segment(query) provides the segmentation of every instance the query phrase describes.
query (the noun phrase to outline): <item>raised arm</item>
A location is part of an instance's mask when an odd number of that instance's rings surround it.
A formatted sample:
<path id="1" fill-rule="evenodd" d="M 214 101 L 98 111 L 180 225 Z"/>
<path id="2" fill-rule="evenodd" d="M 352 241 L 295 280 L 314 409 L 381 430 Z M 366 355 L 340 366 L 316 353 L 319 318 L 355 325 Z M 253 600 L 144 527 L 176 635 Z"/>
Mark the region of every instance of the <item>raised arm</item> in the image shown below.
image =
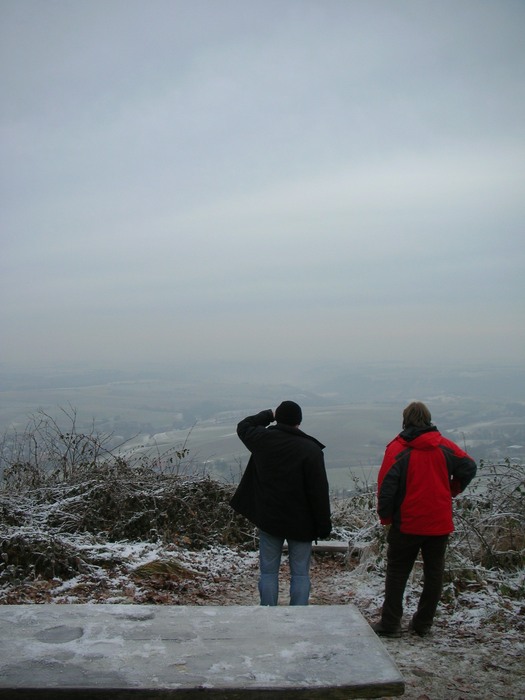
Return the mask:
<path id="1" fill-rule="evenodd" d="M 247 417 L 238 423 L 237 428 L 237 435 L 251 452 L 258 439 L 264 432 L 267 426 L 274 421 L 274 413 L 272 409 L 268 409 L 262 411 L 257 414 Z"/>

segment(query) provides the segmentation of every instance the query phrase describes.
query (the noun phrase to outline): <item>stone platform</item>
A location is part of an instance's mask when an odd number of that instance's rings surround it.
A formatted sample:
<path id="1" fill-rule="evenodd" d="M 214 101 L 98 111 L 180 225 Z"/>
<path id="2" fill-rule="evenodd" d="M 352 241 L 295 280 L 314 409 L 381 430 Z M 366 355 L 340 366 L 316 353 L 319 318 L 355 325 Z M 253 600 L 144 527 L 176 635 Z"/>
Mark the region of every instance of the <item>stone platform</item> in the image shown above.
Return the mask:
<path id="1" fill-rule="evenodd" d="M 391 696 L 404 694 L 404 682 L 392 659 L 357 609 L 351 605 L 290 607 L 232 606 L 158 606 L 73 604 L 69 605 L 26 605 L 0 606 L 0 699 L 63 700 L 68 697 L 80 700 L 159 698 L 177 700 L 206 697 L 222 700 L 268 700 L 272 697 L 300 700 L 321 700 Z"/>

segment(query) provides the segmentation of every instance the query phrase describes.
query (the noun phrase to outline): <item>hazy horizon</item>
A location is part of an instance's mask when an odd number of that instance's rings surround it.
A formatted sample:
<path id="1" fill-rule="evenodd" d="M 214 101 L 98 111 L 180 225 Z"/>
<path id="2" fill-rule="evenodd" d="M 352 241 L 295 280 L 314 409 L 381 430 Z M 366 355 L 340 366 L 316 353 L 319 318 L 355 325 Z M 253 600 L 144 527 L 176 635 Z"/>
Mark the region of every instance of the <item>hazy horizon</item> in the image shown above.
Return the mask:
<path id="1" fill-rule="evenodd" d="M 0 153 L 2 165 L 0 362 L 26 367 L 40 363 L 114 365 L 121 363 L 243 363 L 248 376 L 271 364 L 370 362 L 453 362 L 522 364 L 525 356 L 525 270 L 523 173 L 525 160 L 524 3 L 513 0 L 444 0 L 440 3 L 378 0 L 221 0 L 94 0 L 84 3 L 1 0 L 0 5 Z"/>
<path id="2" fill-rule="evenodd" d="M 261 367 L 259 375 L 250 364 L 234 365 L 230 363 L 188 368 L 149 366 L 139 369 L 83 367 L 40 366 L 29 372 L 9 370 L 5 364 L 0 365 L 0 421 L 1 457 L 8 462 L 10 453 L 19 458 L 19 445 L 45 444 L 58 425 L 65 434 L 73 430 L 78 434 L 96 434 L 106 445 L 134 463 L 144 456 L 166 460 L 185 445 L 189 450 L 189 467 L 229 480 L 238 478 L 247 461 L 247 451 L 236 436 L 235 427 L 241 418 L 267 408 L 274 408 L 284 399 L 293 399 L 303 406 L 303 430 L 326 443 L 325 458 L 333 489 L 349 489 L 356 478 L 370 485 L 381 461 L 385 445 L 400 431 L 402 410 L 410 400 L 425 400 L 439 429 L 471 452 L 475 459 L 525 459 L 525 367 L 461 365 L 414 366 L 409 363 L 366 363 L 359 365 L 296 366 L 287 374 L 283 366 Z M 37 430 L 38 438 L 34 441 L 28 437 Z"/>

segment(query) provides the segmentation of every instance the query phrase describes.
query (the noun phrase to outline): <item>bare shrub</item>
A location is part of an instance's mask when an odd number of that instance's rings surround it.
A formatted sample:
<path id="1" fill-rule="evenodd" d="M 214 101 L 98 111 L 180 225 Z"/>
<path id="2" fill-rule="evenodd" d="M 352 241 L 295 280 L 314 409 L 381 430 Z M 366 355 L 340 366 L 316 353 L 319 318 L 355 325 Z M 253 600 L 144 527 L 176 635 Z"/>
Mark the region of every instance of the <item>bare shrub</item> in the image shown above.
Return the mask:
<path id="1" fill-rule="evenodd" d="M 179 544 L 186 548 L 198 549 L 217 544 L 240 545 L 252 544 L 252 527 L 228 506 L 234 487 L 214 482 L 209 478 L 180 474 L 181 463 L 189 457 L 186 445 L 163 456 L 159 454 L 128 460 L 105 447 L 109 437 L 77 431 L 75 410 L 63 412 L 71 425 L 64 431 L 54 419 L 41 411 L 23 436 L 17 436 L 9 442 L 10 450 L 3 447 L 4 470 L 0 501 L 0 577 L 21 577 L 71 575 L 77 570 L 75 562 L 81 560 L 75 553 L 71 534 L 89 535 L 99 541 L 146 541 Z"/>
<path id="2" fill-rule="evenodd" d="M 466 492 L 453 500 L 455 528 L 447 550 L 446 579 L 457 590 L 490 583 L 514 592 L 517 597 L 522 596 L 524 588 L 523 573 L 525 558 L 525 467 L 521 464 L 506 460 L 500 463 L 481 463 L 476 478 Z M 338 538 L 348 540 L 355 553 L 353 563 L 365 571 L 384 569 L 387 529 L 379 525 L 376 510 L 376 488 L 374 484 L 361 492 L 357 492 L 348 498 L 334 501 L 333 508 L 334 532 Z"/>
<path id="3" fill-rule="evenodd" d="M 36 577 L 72 576 L 84 566 L 97 565 L 86 553 L 86 546 L 75 545 L 75 536 L 89 537 L 94 542 L 157 542 L 187 549 L 203 549 L 218 545 L 253 549 L 256 545 L 253 526 L 229 507 L 234 486 L 220 483 L 208 477 L 183 474 L 181 469 L 190 452 L 186 446 L 171 452 L 164 462 L 161 454 L 132 460 L 106 449 L 108 437 L 76 431 L 76 412 L 65 412 L 71 428 L 64 432 L 55 420 L 41 413 L 25 435 L 25 446 L 20 435 L 10 442 L 10 450 L 3 446 L 4 471 L 0 500 L 0 580 Z M 524 466 L 507 460 L 499 464 L 481 463 L 476 479 L 465 493 L 454 500 L 455 529 L 447 555 L 447 577 L 455 588 L 492 583 L 511 589 L 516 596 L 524 594 L 522 576 L 525 559 Z M 333 537 L 350 543 L 350 562 L 363 573 L 385 570 L 386 529 L 379 524 L 376 509 L 376 486 L 371 484 L 354 492 L 350 497 L 333 501 Z"/>
<path id="4" fill-rule="evenodd" d="M 1 537 L 0 542 L 0 582 L 13 582 L 40 577 L 45 578 L 68 578 L 87 569 L 86 564 L 72 546 L 46 531 L 42 532 L 34 530 L 20 530 L 12 533 L 10 537 Z"/>
<path id="5" fill-rule="evenodd" d="M 145 452 L 128 444 L 132 439 L 112 447 L 113 435 L 97 433 L 94 423 L 86 430 L 79 430 L 76 408 L 61 409 L 61 421 L 41 409 L 32 415 L 28 424 L 22 434 L 15 431 L 5 434 L 0 444 L 0 475 L 5 489 L 21 493 L 63 482 L 82 482 L 93 472 L 117 470 L 121 467 L 134 468 L 139 473 L 141 469 L 172 475 L 194 475 L 199 473 L 199 467 L 191 457 L 187 442 L 191 434 L 190 430 L 183 444 L 168 448 L 163 452 L 156 446 Z"/>
<path id="6" fill-rule="evenodd" d="M 332 506 L 332 514 L 333 532 L 337 539 L 348 541 L 349 545 L 349 561 L 354 567 L 366 572 L 372 570 L 382 570 L 384 566 L 384 556 L 386 544 L 386 529 L 379 524 L 376 509 L 376 494 L 374 485 L 369 485 L 364 489 L 360 490 L 348 497 L 334 500 Z"/>
<path id="7" fill-rule="evenodd" d="M 457 498 L 454 504 L 454 515 L 456 523 L 456 530 L 452 544 L 455 549 L 474 566 L 479 565 L 487 569 L 509 571 L 523 569 L 525 562 L 525 470 L 522 464 L 514 463 L 507 459 L 500 463 L 487 463 L 481 462 L 476 479 L 466 494 Z"/>
<path id="8" fill-rule="evenodd" d="M 5 435 L 2 442 L 2 449 L 0 453 L 0 470 L 7 486 L 21 490 L 34 488 L 58 481 L 70 479 L 76 470 L 94 464 L 112 454 L 108 447 L 111 436 L 98 434 L 94 429 L 94 424 L 89 432 L 80 431 L 77 426 L 77 410 L 69 406 L 68 410 L 61 407 L 62 423 L 41 409 L 32 415 L 28 424 L 21 434 L 16 432 Z"/>

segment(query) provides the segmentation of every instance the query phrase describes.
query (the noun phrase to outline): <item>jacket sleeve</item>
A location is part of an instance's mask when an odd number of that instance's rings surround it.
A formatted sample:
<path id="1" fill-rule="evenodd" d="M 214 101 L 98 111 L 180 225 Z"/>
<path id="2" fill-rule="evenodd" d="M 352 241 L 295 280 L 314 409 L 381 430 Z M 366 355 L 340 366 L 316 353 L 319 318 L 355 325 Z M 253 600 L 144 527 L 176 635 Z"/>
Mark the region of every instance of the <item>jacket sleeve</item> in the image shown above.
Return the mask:
<path id="1" fill-rule="evenodd" d="M 324 460 L 324 456 L 321 452 L 318 457 L 309 464 L 305 470 L 305 481 L 308 499 L 314 514 L 316 533 L 316 539 L 326 539 L 330 534 L 332 529 L 330 499 L 329 494 L 329 487 Z"/>
<path id="2" fill-rule="evenodd" d="M 268 409 L 262 411 L 257 414 L 247 417 L 238 423 L 237 428 L 237 435 L 249 450 L 252 451 L 258 440 L 265 432 L 267 426 L 274 421 L 273 410 Z"/>
<path id="3" fill-rule="evenodd" d="M 397 486 L 395 475 L 391 474 L 386 484 L 384 482 L 391 469 L 393 462 L 391 452 L 387 446 L 378 475 L 377 500 L 377 511 L 382 525 L 390 525 L 392 521 L 393 506 L 395 494 Z"/>
<path id="4" fill-rule="evenodd" d="M 378 491 L 378 504 L 377 509 L 380 520 L 383 525 L 391 524 L 395 507 L 398 497 L 400 478 L 399 470 L 395 464 L 387 473 Z"/>
<path id="5" fill-rule="evenodd" d="M 411 448 L 403 448 L 394 440 L 387 448 L 378 477 L 378 499 L 377 510 L 382 524 L 387 526 L 399 518 L 399 510 L 406 493 L 406 486 L 407 472 L 410 459 Z"/>
<path id="6" fill-rule="evenodd" d="M 463 450 L 451 441 L 444 439 L 441 448 L 445 457 L 450 477 L 450 482 L 451 494 L 454 497 L 463 492 L 475 476 L 477 471 L 477 466 L 474 460 Z"/>

